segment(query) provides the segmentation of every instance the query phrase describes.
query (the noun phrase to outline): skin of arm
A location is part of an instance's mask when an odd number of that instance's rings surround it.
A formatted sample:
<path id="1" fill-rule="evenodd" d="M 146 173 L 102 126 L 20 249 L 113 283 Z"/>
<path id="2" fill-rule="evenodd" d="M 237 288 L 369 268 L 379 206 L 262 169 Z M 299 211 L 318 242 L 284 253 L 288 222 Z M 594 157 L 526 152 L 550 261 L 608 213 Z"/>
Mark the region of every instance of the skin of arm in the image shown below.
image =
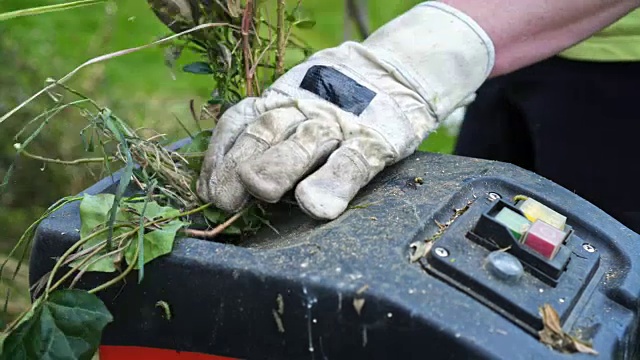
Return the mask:
<path id="1" fill-rule="evenodd" d="M 477 22 L 488 34 L 493 41 L 496 51 L 496 61 L 491 77 L 503 75 L 548 58 L 589 37 L 640 6 L 640 0 L 519 0 L 515 1 L 499 0 L 440 0 L 440 2 L 447 4 L 465 13 Z"/>

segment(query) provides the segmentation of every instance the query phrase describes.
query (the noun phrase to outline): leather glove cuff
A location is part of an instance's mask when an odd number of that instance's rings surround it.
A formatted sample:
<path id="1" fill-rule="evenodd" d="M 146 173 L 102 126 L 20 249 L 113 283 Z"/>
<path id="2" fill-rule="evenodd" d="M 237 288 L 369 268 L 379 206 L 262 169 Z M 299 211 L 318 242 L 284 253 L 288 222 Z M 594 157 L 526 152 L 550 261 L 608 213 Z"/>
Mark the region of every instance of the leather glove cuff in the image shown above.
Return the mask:
<path id="1" fill-rule="evenodd" d="M 489 36 L 473 19 L 451 6 L 435 1 L 429 1 L 420 4 L 382 27 L 362 43 L 377 59 L 380 65 L 385 67 L 397 80 L 418 93 L 428 105 L 437 121 L 441 121 L 462 104 L 486 79 L 494 67 L 495 53 L 493 43 Z"/>

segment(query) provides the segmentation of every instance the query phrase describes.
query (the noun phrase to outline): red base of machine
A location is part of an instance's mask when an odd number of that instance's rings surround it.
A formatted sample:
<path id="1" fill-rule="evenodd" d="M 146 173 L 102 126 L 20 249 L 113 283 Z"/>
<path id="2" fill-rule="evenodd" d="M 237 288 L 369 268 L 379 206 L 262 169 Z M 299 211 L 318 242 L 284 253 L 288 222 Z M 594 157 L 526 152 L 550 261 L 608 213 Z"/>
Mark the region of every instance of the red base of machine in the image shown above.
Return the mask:
<path id="1" fill-rule="evenodd" d="M 126 346 L 101 346 L 99 350 L 100 360 L 186 360 L 239 360 L 232 358 L 198 353 L 188 352 L 179 352 L 175 350 L 159 349 L 142 347 Z"/>

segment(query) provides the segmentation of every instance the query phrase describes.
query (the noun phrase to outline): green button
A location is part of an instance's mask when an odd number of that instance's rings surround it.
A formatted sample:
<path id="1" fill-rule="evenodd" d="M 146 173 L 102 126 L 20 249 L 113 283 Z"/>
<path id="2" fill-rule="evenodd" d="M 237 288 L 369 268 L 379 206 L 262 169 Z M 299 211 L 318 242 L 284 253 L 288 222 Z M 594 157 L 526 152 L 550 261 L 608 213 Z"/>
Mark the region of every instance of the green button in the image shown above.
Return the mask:
<path id="1" fill-rule="evenodd" d="M 523 235 L 528 231 L 532 223 L 521 215 L 513 211 L 508 208 L 503 208 L 497 215 L 495 218 L 498 222 L 506 226 L 513 235 L 517 240 L 521 240 Z"/>

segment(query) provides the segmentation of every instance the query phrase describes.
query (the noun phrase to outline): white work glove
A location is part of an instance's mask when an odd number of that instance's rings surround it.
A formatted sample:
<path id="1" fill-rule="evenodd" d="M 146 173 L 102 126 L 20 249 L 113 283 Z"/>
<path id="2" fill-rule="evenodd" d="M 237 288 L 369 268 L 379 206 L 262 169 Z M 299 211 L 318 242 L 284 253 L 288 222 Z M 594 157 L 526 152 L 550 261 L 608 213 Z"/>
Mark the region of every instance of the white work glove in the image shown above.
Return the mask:
<path id="1" fill-rule="evenodd" d="M 493 45 L 487 34 L 470 18 L 454 8 L 438 2 L 430 1 L 421 4 L 382 27 L 362 43 L 347 42 L 338 47 L 320 51 L 279 78 L 261 97 L 245 99 L 224 113 L 214 130 L 197 186 L 199 197 L 226 211 L 237 211 L 247 203 L 251 195 L 266 202 L 277 202 L 288 191 L 294 188 L 297 202 L 306 213 L 317 219 L 334 219 L 344 212 L 358 191 L 386 166 L 393 164 L 412 154 L 439 122 L 464 103 L 486 79 L 493 67 L 494 55 Z"/>

